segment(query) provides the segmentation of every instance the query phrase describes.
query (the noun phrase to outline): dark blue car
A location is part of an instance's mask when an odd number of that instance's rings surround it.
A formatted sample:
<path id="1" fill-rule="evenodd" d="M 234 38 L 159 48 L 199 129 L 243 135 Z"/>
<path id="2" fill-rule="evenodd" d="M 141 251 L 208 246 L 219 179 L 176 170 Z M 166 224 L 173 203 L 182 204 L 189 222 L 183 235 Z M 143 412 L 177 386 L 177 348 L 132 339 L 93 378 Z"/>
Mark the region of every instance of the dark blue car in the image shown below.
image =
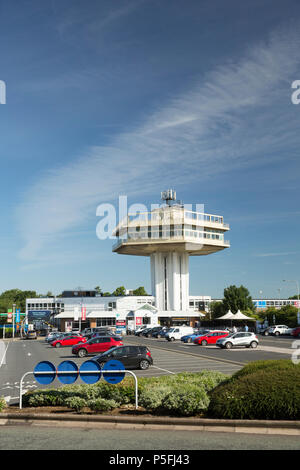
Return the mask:
<path id="1" fill-rule="evenodd" d="M 181 337 L 181 341 L 185 343 L 192 343 L 196 337 L 207 334 L 210 331 L 208 330 L 197 330 L 192 334 Z"/>

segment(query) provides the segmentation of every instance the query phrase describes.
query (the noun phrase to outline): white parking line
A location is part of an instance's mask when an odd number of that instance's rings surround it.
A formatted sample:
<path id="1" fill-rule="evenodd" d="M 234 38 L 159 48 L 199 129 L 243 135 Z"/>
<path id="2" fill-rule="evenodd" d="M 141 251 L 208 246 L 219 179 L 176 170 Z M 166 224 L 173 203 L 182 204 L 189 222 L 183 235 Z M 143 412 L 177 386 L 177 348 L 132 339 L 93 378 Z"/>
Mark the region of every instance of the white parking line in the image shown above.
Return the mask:
<path id="1" fill-rule="evenodd" d="M 9 341 L 8 343 L 3 354 L 0 364 L 0 369 L 3 364 L 6 358 L 6 355 L 8 347 L 10 343 Z"/>
<path id="2" fill-rule="evenodd" d="M 175 375 L 177 374 L 166 369 L 161 368 L 157 366 L 152 365 L 154 366 L 151 367 L 167 372 L 171 374 Z"/>

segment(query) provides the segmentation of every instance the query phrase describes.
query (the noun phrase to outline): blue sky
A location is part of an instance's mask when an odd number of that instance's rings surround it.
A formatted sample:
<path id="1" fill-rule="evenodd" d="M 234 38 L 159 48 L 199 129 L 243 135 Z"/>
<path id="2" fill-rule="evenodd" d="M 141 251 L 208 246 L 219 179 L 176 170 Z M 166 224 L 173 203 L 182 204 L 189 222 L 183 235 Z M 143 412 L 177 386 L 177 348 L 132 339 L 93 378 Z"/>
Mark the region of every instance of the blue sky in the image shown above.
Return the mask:
<path id="1" fill-rule="evenodd" d="M 300 3 L 296 0 L 279 1 L 275 0 L 244 2 L 237 1 L 159 0 L 21 1 L 17 3 L 0 0 L 0 79 L 6 83 L 6 105 L 0 105 L 1 207 L 0 251 L 1 255 L 0 291 L 11 288 L 34 289 L 41 293 L 50 290 L 56 293 L 79 286 L 90 288 L 100 285 L 103 290 L 111 291 L 120 284 L 132 289 L 143 284 L 150 292 L 150 267 L 148 258 L 120 256 L 111 252 L 112 240 L 101 241 L 96 237 L 97 205 L 108 202 L 117 205 L 119 194 L 127 194 L 129 203 L 158 204 L 161 190 L 173 187 L 184 203 L 205 204 L 205 212 L 223 215 L 231 230 L 228 235 L 232 248 L 210 256 L 191 258 L 190 263 L 190 293 L 221 297 L 224 288 L 232 284 L 247 286 L 253 297 L 284 297 L 296 293 L 295 285 L 282 283 L 282 279 L 300 279 L 300 219 L 299 190 L 300 106 L 291 103 L 292 81 L 300 79 Z"/>

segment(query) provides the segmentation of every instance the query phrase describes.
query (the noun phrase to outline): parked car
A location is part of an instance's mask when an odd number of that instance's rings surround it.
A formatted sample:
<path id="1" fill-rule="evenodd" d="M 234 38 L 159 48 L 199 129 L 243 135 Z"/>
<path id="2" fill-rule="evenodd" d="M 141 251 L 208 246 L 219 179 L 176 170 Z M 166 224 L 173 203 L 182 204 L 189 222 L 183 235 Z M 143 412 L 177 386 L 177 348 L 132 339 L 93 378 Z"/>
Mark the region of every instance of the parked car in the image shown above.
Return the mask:
<path id="1" fill-rule="evenodd" d="M 182 336 L 190 334 L 193 334 L 194 330 L 194 328 L 193 327 L 183 326 L 180 326 L 176 327 L 172 327 L 165 336 L 165 339 L 169 341 L 171 341 L 180 340 Z"/>
<path id="2" fill-rule="evenodd" d="M 142 326 L 134 330 L 134 335 L 139 336 L 139 335 L 143 330 L 147 328 L 145 325 Z"/>
<path id="3" fill-rule="evenodd" d="M 280 335 L 291 334 L 289 333 L 291 329 L 288 326 L 284 325 L 275 325 L 269 328 L 269 334 L 272 335 L 278 336 Z"/>
<path id="4" fill-rule="evenodd" d="M 265 327 L 267 328 L 263 328 L 259 330 L 259 333 L 264 336 L 268 336 L 269 335 L 269 331 L 271 327 Z"/>
<path id="5" fill-rule="evenodd" d="M 72 353 L 80 357 L 84 357 L 90 355 L 102 353 L 112 348 L 123 345 L 122 339 L 117 336 L 99 336 L 91 339 L 83 343 L 78 344 L 72 347 Z"/>
<path id="6" fill-rule="evenodd" d="M 300 337 L 300 327 L 295 327 L 297 328 L 292 329 L 291 335 L 294 337 Z"/>
<path id="7" fill-rule="evenodd" d="M 150 331 L 151 328 L 149 327 L 145 327 L 147 328 L 143 328 L 136 330 L 135 335 L 137 336 L 141 336 L 144 332 L 149 331 Z"/>
<path id="8" fill-rule="evenodd" d="M 60 334 L 59 332 L 51 332 L 47 334 L 45 338 L 45 342 L 49 342 L 52 341 L 57 338 Z"/>
<path id="9" fill-rule="evenodd" d="M 244 346 L 248 348 L 251 347 L 251 348 L 255 348 L 257 347 L 259 342 L 257 337 L 255 333 L 249 332 L 239 332 L 237 333 L 229 334 L 228 336 L 221 338 L 219 338 L 216 342 L 216 346 L 223 348 L 230 349 L 233 347 L 238 346 Z"/>
<path id="10" fill-rule="evenodd" d="M 209 330 L 197 330 L 192 334 L 186 335 L 181 337 L 181 341 L 185 343 L 191 343 L 198 337 L 208 334 L 211 331 Z"/>
<path id="11" fill-rule="evenodd" d="M 77 335 L 67 335 L 69 336 L 61 337 L 57 338 L 57 339 L 50 343 L 52 347 L 58 348 L 60 347 L 73 346 L 79 343 L 84 343 L 88 340 L 85 337 Z"/>
<path id="12" fill-rule="evenodd" d="M 154 332 L 152 335 L 152 337 L 157 338 L 162 338 L 169 332 L 170 328 L 166 327 L 161 328 L 159 331 Z"/>
<path id="13" fill-rule="evenodd" d="M 153 365 L 153 359 L 150 350 L 145 346 L 133 346 L 129 345 L 129 346 L 116 347 L 99 355 L 94 358 L 100 365 L 102 367 L 108 361 L 113 359 L 122 362 L 125 368 L 132 368 L 136 369 L 138 368 L 144 370 L 148 369 L 150 365 Z"/>
<path id="14" fill-rule="evenodd" d="M 229 335 L 229 332 L 224 330 L 213 330 L 215 331 L 211 331 L 205 335 L 197 337 L 194 341 L 194 344 L 205 346 L 209 344 L 216 344 L 217 340 L 221 338 L 225 337 Z"/>
<path id="15" fill-rule="evenodd" d="M 81 336 L 80 333 L 64 332 L 57 332 L 53 334 L 53 336 L 46 337 L 45 340 L 46 342 L 50 343 L 57 339 L 61 339 L 66 338 L 72 336 Z"/>
<path id="16" fill-rule="evenodd" d="M 30 330 L 32 331 L 28 331 L 25 337 L 25 339 L 37 339 L 37 332 L 34 330 Z"/>
<path id="17" fill-rule="evenodd" d="M 96 327 L 92 328 L 88 327 L 90 328 L 85 328 L 85 329 L 81 331 L 81 335 L 84 336 L 91 335 L 95 333 L 105 334 L 112 331 L 111 328 L 107 327 Z"/>
<path id="18" fill-rule="evenodd" d="M 161 329 L 160 325 L 159 327 L 153 327 L 149 329 L 147 329 L 143 331 L 142 330 L 141 336 L 144 336 L 148 338 L 148 337 L 152 337 L 153 333 L 154 333 L 161 330 Z"/>

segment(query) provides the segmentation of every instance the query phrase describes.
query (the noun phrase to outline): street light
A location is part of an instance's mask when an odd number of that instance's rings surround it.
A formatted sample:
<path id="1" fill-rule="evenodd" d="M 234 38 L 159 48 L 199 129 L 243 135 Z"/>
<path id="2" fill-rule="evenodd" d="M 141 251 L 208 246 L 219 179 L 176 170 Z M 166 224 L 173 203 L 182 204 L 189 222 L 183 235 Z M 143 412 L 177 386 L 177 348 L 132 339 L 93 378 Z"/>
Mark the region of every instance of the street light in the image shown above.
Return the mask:
<path id="1" fill-rule="evenodd" d="M 16 304 L 13 304 L 13 333 L 12 331 L 13 335 L 13 339 L 14 339 L 15 325 L 15 314 Z"/>
<path id="2" fill-rule="evenodd" d="M 300 311 L 299 309 L 300 305 L 299 300 L 300 302 L 300 293 L 299 284 L 298 280 L 283 280 L 283 282 L 292 282 L 296 283 L 297 288 L 298 304 L 297 306 L 298 310 L 297 319 L 299 325 L 300 322 Z"/>

